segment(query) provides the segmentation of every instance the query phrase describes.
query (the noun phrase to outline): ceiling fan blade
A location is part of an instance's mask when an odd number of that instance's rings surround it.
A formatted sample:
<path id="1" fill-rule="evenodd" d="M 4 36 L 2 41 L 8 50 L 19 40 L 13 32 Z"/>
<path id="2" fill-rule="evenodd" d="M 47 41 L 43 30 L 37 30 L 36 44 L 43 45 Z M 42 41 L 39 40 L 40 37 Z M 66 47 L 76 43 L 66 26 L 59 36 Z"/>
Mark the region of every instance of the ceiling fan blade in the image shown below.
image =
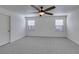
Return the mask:
<path id="1" fill-rule="evenodd" d="M 45 14 L 52 15 L 53 15 L 53 13 L 45 12 Z"/>
<path id="2" fill-rule="evenodd" d="M 36 10 L 40 11 L 40 9 L 33 5 L 30 6 L 36 9 Z"/>
<path id="3" fill-rule="evenodd" d="M 48 11 L 56 8 L 57 7 L 53 6 L 51 7 L 50 7 L 44 10 L 44 11 Z"/>

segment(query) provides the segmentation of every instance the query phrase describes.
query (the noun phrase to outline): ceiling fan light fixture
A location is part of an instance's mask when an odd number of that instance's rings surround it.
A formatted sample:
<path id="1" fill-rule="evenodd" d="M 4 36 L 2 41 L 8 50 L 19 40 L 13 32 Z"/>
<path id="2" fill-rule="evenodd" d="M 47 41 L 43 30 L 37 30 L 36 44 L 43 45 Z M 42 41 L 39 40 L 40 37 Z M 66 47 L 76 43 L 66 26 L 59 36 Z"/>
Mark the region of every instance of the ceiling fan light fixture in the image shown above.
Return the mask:
<path id="1" fill-rule="evenodd" d="M 56 8 L 55 6 L 52 6 L 48 8 L 44 9 L 42 5 L 40 8 L 39 8 L 33 5 L 31 6 L 36 9 L 38 12 L 35 12 L 39 14 L 39 16 L 42 16 L 46 14 L 48 15 L 52 15 L 54 14 L 47 11 L 49 11 Z"/>
<path id="2" fill-rule="evenodd" d="M 40 14 L 41 16 L 45 14 L 44 12 L 39 12 L 39 16 Z"/>

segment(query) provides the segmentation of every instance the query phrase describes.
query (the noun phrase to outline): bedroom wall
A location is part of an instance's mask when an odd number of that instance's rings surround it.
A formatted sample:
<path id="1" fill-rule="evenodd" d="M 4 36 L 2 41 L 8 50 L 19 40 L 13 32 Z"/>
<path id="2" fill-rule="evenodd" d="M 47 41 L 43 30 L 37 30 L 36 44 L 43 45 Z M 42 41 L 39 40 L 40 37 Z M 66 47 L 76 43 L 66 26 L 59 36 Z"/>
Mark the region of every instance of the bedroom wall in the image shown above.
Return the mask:
<path id="1" fill-rule="evenodd" d="M 11 17 L 11 40 L 12 42 L 18 40 L 16 39 L 20 39 L 23 38 L 26 34 L 26 25 L 25 18 L 19 15 L 15 16 L 16 15 L 12 16 Z"/>
<path id="2" fill-rule="evenodd" d="M 11 35 L 10 40 L 11 42 L 15 41 L 25 36 L 26 34 L 26 24 L 24 16 L 21 15 L 11 11 L 9 11 L 5 9 L 0 7 L 0 14 L 6 15 L 10 16 L 10 20 L 11 24 L 10 25 L 11 33 L 10 37 Z"/>
<path id="3" fill-rule="evenodd" d="M 27 29 L 27 36 L 41 36 L 54 37 L 66 37 L 66 32 L 67 34 L 66 29 L 66 16 L 43 16 L 41 17 L 26 17 L 26 20 L 35 20 L 35 25 L 36 23 L 35 28 L 36 29 L 32 31 L 28 31 Z M 55 19 L 63 19 L 64 21 L 64 31 L 62 32 L 57 32 L 55 26 Z"/>
<path id="4" fill-rule="evenodd" d="M 67 21 L 67 34 L 68 32 L 67 36 L 69 40 L 70 39 L 76 43 L 79 44 L 79 10 L 77 10 L 71 13 L 70 14 L 69 16 L 68 14 Z"/>

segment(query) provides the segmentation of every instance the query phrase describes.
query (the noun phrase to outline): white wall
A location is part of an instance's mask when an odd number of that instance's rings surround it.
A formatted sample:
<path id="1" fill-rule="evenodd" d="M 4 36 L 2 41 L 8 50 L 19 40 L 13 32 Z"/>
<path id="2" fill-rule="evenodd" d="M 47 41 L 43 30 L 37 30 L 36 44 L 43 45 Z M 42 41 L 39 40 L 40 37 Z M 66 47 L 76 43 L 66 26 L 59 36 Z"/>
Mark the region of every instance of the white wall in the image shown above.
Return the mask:
<path id="1" fill-rule="evenodd" d="M 68 35 L 67 35 L 69 39 L 70 39 L 78 44 L 79 44 L 79 10 L 77 10 L 73 12 L 69 15 L 68 14 L 67 21 L 67 31 Z"/>
<path id="2" fill-rule="evenodd" d="M 25 25 L 26 21 L 25 23 L 25 19 L 22 15 L 12 12 L 13 11 L 9 11 L 0 7 L 0 14 L 6 15 L 10 16 L 11 23 L 10 27 L 11 25 L 11 42 L 12 42 L 21 38 L 25 36 L 26 35 L 26 31 L 25 27 L 27 27 Z"/>
<path id="3" fill-rule="evenodd" d="M 64 16 L 44 16 L 40 17 L 29 17 L 25 19 L 28 20 L 35 20 L 36 24 L 35 29 L 35 31 L 28 32 L 27 35 L 30 36 L 42 36 L 55 37 L 66 37 L 66 17 Z M 56 32 L 55 25 L 55 19 L 64 19 L 64 25 L 65 23 L 64 31 L 62 32 Z"/>
<path id="4" fill-rule="evenodd" d="M 11 16 L 11 41 L 15 41 L 15 40 L 23 38 L 26 34 L 26 25 L 25 18 L 21 16 L 17 15 L 18 16 L 15 15 L 13 16 Z"/>

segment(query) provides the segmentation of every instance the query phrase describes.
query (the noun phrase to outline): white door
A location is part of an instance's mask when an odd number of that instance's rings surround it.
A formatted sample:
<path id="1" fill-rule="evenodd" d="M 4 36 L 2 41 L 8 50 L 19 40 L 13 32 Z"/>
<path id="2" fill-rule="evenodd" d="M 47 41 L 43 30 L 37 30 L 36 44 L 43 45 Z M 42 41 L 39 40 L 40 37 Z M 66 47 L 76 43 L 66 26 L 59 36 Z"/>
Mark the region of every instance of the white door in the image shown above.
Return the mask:
<path id="1" fill-rule="evenodd" d="M 9 41 L 9 16 L 3 15 L 0 14 L 0 46 L 1 46 L 8 43 Z"/>

